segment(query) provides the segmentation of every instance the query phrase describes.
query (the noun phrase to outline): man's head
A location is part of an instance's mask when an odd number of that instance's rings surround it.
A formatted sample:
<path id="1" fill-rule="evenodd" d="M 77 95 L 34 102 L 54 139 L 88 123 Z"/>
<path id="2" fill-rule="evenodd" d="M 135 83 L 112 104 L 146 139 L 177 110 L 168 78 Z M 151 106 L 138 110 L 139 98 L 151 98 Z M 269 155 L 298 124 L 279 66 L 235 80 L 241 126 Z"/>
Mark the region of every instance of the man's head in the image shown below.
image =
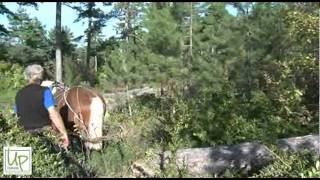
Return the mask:
<path id="1" fill-rule="evenodd" d="M 35 83 L 40 84 L 43 78 L 43 74 L 44 70 L 41 65 L 34 64 L 32 65 L 27 66 L 24 72 L 24 76 L 26 80 L 30 83 Z"/>

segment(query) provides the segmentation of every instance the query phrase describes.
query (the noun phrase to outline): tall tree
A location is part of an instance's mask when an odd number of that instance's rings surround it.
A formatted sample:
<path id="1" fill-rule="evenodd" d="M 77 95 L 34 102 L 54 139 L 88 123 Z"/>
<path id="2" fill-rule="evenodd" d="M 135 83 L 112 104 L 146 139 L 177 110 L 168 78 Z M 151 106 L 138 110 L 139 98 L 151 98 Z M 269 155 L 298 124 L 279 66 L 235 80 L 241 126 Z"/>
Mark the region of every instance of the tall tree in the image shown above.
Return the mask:
<path id="1" fill-rule="evenodd" d="M 76 44 L 73 43 L 73 34 L 67 26 L 63 26 L 61 32 L 61 49 L 64 51 L 61 51 L 61 55 L 63 64 L 63 69 L 62 78 L 65 83 L 66 71 L 65 71 L 67 60 L 71 60 L 72 61 L 76 59 Z M 49 35 L 50 55 L 50 59 L 55 59 L 56 51 L 56 30 L 55 28 L 49 31 Z M 46 72 L 51 76 L 49 77 L 55 79 L 56 75 L 55 73 L 56 71 L 56 67 L 55 67 L 51 69 L 47 67 L 48 71 L 50 69 L 50 71 Z M 51 66 L 53 62 L 49 62 L 51 63 L 47 63 Z"/>
<path id="2" fill-rule="evenodd" d="M 80 3 L 80 5 L 74 5 L 70 7 L 74 8 L 78 13 L 78 18 L 74 21 L 77 22 L 86 18 L 88 23 L 88 27 L 85 32 L 86 34 L 87 47 L 86 64 L 88 68 L 90 64 L 90 58 L 92 54 L 91 51 L 92 51 L 91 46 L 93 38 L 94 37 L 95 37 L 100 33 L 101 33 L 102 28 L 106 25 L 107 20 L 108 20 L 113 17 L 112 11 L 110 14 L 104 13 L 104 12 L 101 8 L 95 7 L 98 5 L 94 2 L 87 2 L 83 3 Z M 103 6 L 109 6 L 113 3 L 103 3 Z"/>
<path id="3" fill-rule="evenodd" d="M 14 62 L 25 63 L 38 63 L 42 64 L 49 60 L 49 46 L 48 41 L 46 36 L 46 32 L 44 27 L 38 19 L 34 18 L 30 18 L 26 13 L 24 9 L 20 8 L 17 12 L 15 17 L 9 17 L 9 26 L 8 30 L 10 35 L 10 39 L 7 43 L 10 47 L 8 53 L 8 59 Z M 28 53 L 28 56 L 24 55 Z"/>
<path id="4" fill-rule="evenodd" d="M 0 15 L 7 15 L 13 17 L 15 16 L 15 13 L 8 9 L 3 3 L 4 2 L 0 2 Z M 34 2 L 18 2 L 18 4 L 20 7 L 23 6 L 32 6 L 37 9 L 38 7 L 38 3 Z M 8 30 L 2 25 L 4 24 L 0 24 L 0 36 L 3 35 L 8 35 Z"/>
<path id="5" fill-rule="evenodd" d="M 56 81 L 58 82 L 62 82 L 62 56 L 61 49 L 62 51 L 61 34 L 61 2 L 56 2 L 56 36 Z"/>
<path id="6" fill-rule="evenodd" d="M 226 81 L 229 65 L 239 57 L 241 49 L 241 40 L 235 40 L 242 36 L 237 36 L 235 27 L 233 25 L 235 21 L 235 18 L 231 16 L 225 8 L 226 4 L 224 3 L 205 3 L 201 4 L 194 5 L 193 24 L 193 42 L 194 46 L 192 50 L 193 52 L 193 57 L 191 63 L 191 68 L 189 68 L 190 79 L 192 86 L 211 88 L 218 90 L 220 89 L 222 84 Z"/>
<path id="7" fill-rule="evenodd" d="M 184 34 L 183 43 L 182 41 L 183 47 L 182 56 L 184 61 L 186 65 L 191 63 L 187 61 L 189 61 L 192 55 L 192 38 L 193 20 L 194 8 L 194 4 L 196 3 L 191 2 L 187 3 L 183 3 L 179 2 L 179 3 L 176 2 L 172 4 L 171 12 L 174 18 L 178 25 L 178 30 Z"/>
<path id="8" fill-rule="evenodd" d="M 139 73 L 137 69 L 138 59 L 138 55 L 142 54 L 143 44 L 144 43 L 140 35 L 141 30 L 137 30 L 139 26 L 139 22 L 142 5 L 142 3 L 130 3 L 120 2 L 115 4 L 115 12 L 117 12 L 117 18 L 119 22 L 117 25 L 117 34 L 121 36 L 117 39 L 113 38 L 112 41 L 117 40 L 119 43 L 119 47 L 115 51 L 111 52 L 107 66 L 108 71 L 114 71 L 124 84 L 130 85 L 129 84 L 133 85 L 136 83 L 133 81 L 138 81 L 137 77 L 138 77 L 137 73 Z M 118 67 L 119 62 L 121 64 L 120 69 L 116 69 L 112 67 Z"/>
<path id="9" fill-rule="evenodd" d="M 61 48 L 64 50 L 60 53 L 62 53 L 62 58 L 65 56 L 71 56 L 75 58 L 76 54 L 75 52 L 76 46 L 76 44 L 74 44 L 74 36 L 70 29 L 66 26 L 62 26 L 61 33 Z M 51 51 L 52 52 L 50 55 L 53 60 L 55 56 L 56 46 L 56 30 L 55 28 L 50 30 L 48 35 L 49 37 L 49 41 L 51 48 L 52 46 Z"/>
<path id="10" fill-rule="evenodd" d="M 88 28 L 85 30 L 87 46 L 86 57 L 84 61 L 85 66 L 86 64 L 87 70 L 86 74 L 87 79 L 92 86 L 96 83 L 96 78 L 93 71 L 92 72 L 90 61 L 91 63 L 91 58 L 94 54 L 96 56 L 97 51 L 93 51 L 92 46 L 92 41 L 97 41 L 98 37 L 98 36 L 101 32 L 102 28 L 105 26 L 107 21 L 114 16 L 113 11 L 109 13 L 105 13 L 101 8 L 97 7 L 97 3 L 93 2 L 85 2 L 81 3 L 78 3 L 78 5 L 67 5 L 74 9 L 78 12 L 78 16 L 76 20 L 73 22 L 78 22 L 84 19 L 87 19 L 88 24 Z M 112 5 L 112 3 L 107 2 L 103 2 L 102 5 L 103 7 Z M 82 36 L 78 37 L 82 39 Z"/>
<path id="11" fill-rule="evenodd" d="M 162 8 L 157 7 L 157 4 L 150 4 L 145 15 L 143 24 L 148 32 L 144 34 L 145 41 L 148 48 L 148 54 L 150 54 L 147 61 L 149 67 L 149 71 L 152 75 L 153 81 L 160 83 L 161 86 L 172 85 L 178 83 L 181 78 L 186 72 L 186 68 L 184 68 L 183 63 L 180 58 L 181 53 L 182 49 L 181 43 L 182 37 L 182 33 L 178 31 L 179 27 L 171 13 L 171 6 L 166 6 Z"/>

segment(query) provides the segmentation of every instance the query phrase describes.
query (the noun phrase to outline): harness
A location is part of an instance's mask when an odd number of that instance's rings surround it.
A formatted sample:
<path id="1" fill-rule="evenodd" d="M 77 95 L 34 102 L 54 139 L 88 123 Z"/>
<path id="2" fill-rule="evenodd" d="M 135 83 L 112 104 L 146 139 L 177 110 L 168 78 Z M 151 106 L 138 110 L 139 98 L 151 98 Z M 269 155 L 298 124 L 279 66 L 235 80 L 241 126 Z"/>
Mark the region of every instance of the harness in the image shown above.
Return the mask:
<path id="1" fill-rule="evenodd" d="M 67 100 L 67 96 L 70 89 L 71 88 L 61 85 L 63 84 L 58 83 L 54 84 L 54 87 L 61 89 L 63 94 L 56 97 L 59 97 L 64 96 L 58 101 L 58 105 L 63 99 L 68 108 L 73 114 L 74 119 L 73 119 L 76 125 L 76 123 L 77 122 L 81 122 L 84 127 L 85 132 L 88 136 L 89 132 L 83 120 L 83 118 L 81 110 L 81 106 L 79 101 L 79 97 L 78 90 L 79 92 L 79 87 L 75 87 L 77 88 L 77 95 L 76 97 L 77 101 L 80 111 L 80 113 L 76 113 L 75 111 L 71 106 Z M 76 128 L 79 132 L 80 131 L 78 127 L 76 126 Z"/>
<path id="2" fill-rule="evenodd" d="M 79 86 L 75 87 L 76 88 L 77 88 L 76 94 L 76 98 L 78 105 L 80 109 L 80 113 L 76 113 L 74 109 L 72 108 L 70 104 L 67 100 L 67 96 L 69 92 L 70 88 L 66 86 L 63 83 L 55 82 L 53 83 L 53 87 L 55 87 L 61 90 L 62 92 L 62 94 L 58 94 L 58 90 L 56 91 L 58 103 L 59 104 L 63 99 L 68 108 L 74 115 L 73 117 L 74 117 L 73 121 L 77 124 L 77 122 L 82 124 L 84 127 L 85 134 L 86 136 L 90 135 L 88 128 L 89 128 L 90 124 L 87 127 L 84 122 L 81 110 L 81 105 L 79 101 L 79 88 L 83 88 Z M 80 137 L 86 141 L 89 142 L 95 143 L 110 139 L 110 137 L 103 137 L 105 136 L 95 138 L 93 139 L 86 137 L 81 136 L 81 129 L 77 128 L 79 127 L 77 126 L 75 127 L 76 131 L 80 132 Z M 91 93 L 97 97 L 99 97 L 99 96 L 96 92 L 87 88 L 85 89 L 91 92 Z M 104 109 L 105 107 L 105 101 L 104 104 Z M 94 129 L 97 127 L 93 127 Z M 122 133 L 122 129 L 121 127 L 121 131 Z"/>

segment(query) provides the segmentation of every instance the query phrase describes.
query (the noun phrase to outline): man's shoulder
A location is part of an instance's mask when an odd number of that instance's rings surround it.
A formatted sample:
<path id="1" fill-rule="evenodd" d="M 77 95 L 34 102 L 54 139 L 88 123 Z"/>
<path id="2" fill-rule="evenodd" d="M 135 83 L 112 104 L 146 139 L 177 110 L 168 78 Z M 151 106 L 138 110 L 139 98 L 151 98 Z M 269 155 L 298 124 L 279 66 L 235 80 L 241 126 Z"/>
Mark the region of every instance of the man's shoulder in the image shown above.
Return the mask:
<path id="1" fill-rule="evenodd" d="M 29 86 L 30 85 L 25 85 L 25 86 L 21 88 L 21 89 L 17 91 L 17 97 L 19 95 L 26 90 Z"/>
<path id="2" fill-rule="evenodd" d="M 39 91 L 43 92 L 48 89 L 51 90 L 47 87 L 43 87 L 39 85 L 32 84 L 32 85 L 29 84 L 25 86 L 19 90 L 18 91 L 16 95 L 16 97 L 26 93 L 29 94 L 28 92 L 38 92 L 36 91 L 40 92 Z"/>

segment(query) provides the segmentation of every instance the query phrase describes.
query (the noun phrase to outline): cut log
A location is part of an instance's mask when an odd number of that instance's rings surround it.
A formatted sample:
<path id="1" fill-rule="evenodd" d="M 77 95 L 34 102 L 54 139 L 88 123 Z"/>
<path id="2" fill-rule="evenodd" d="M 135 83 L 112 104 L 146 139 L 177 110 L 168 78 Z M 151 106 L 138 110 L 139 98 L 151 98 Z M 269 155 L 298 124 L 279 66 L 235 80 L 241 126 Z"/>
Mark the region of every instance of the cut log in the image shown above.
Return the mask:
<path id="1" fill-rule="evenodd" d="M 271 162 L 272 158 L 271 154 L 267 147 L 259 143 L 254 142 L 249 144 L 249 142 L 236 145 L 228 146 L 221 146 L 205 148 L 201 148 L 181 149 L 176 152 L 176 160 L 178 168 L 186 168 L 189 173 L 193 175 L 216 174 L 220 174 L 224 172 L 228 169 L 240 170 L 242 173 L 247 174 L 251 171 L 264 166 Z"/>
<path id="2" fill-rule="evenodd" d="M 258 170 L 272 162 L 275 158 L 272 152 L 264 145 L 257 142 L 248 142 L 229 146 L 220 146 L 204 148 L 198 148 L 180 149 L 173 153 L 169 151 L 161 152 L 150 159 L 146 160 L 143 165 L 139 166 L 139 172 L 148 172 L 147 175 L 142 173 L 141 177 L 150 177 L 150 175 L 158 173 L 162 170 L 169 167 L 169 162 L 174 163 L 178 169 L 184 169 L 188 172 L 187 175 L 193 177 L 200 177 L 209 175 L 218 175 L 223 173 L 227 170 L 234 170 L 245 175 Z M 304 150 L 307 150 L 316 155 L 319 155 L 319 141 L 320 137 L 317 135 L 307 135 L 307 136 L 278 139 L 277 144 L 280 150 L 291 150 L 295 152 L 300 152 Z"/>
<path id="3" fill-rule="evenodd" d="M 309 151 L 313 154 L 316 155 L 320 155 L 320 136 L 318 135 L 306 135 L 308 136 L 304 136 L 288 138 L 279 139 L 277 142 L 277 146 L 281 149 L 287 151 L 285 150 L 290 150 L 296 152 L 300 152 L 305 150 Z"/>

